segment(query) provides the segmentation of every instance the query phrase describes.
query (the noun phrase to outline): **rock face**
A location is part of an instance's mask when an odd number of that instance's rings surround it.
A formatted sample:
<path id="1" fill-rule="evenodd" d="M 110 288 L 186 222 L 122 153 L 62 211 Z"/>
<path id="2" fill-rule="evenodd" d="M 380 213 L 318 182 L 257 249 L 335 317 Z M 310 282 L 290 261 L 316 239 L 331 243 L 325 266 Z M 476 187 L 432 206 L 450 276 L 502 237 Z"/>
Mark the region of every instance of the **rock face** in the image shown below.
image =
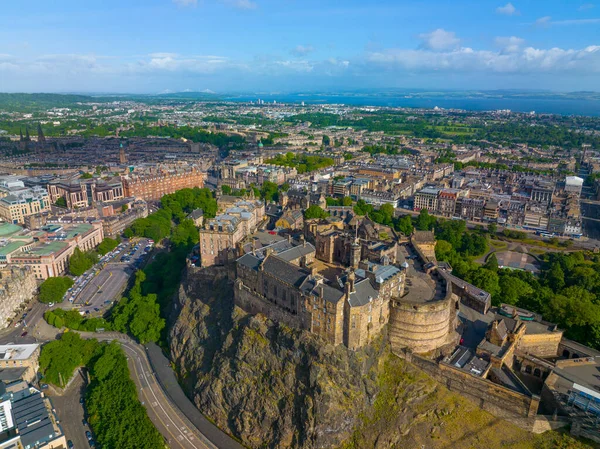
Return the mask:
<path id="1" fill-rule="evenodd" d="M 250 316 L 234 306 L 232 286 L 223 270 L 207 269 L 188 273 L 182 282 L 170 331 L 171 356 L 178 370 L 181 382 L 200 411 L 223 429 L 251 448 L 294 449 L 390 449 L 437 449 L 460 448 L 494 449 L 583 448 L 589 447 L 562 435 L 551 432 L 536 437 L 479 409 L 467 400 L 450 392 L 418 370 L 391 354 L 387 345 L 381 341 L 355 352 L 342 346 L 332 347 L 312 335 L 270 321 L 260 315 Z"/>
<path id="2" fill-rule="evenodd" d="M 182 379 L 198 408 L 218 425 L 251 447 L 292 448 L 324 448 L 335 447 L 348 438 L 358 423 L 360 413 L 373 402 L 377 389 L 376 376 L 377 364 L 384 346 L 374 345 L 358 352 L 349 351 L 342 346 L 332 347 L 312 335 L 270 321 L 260 315 L 252 316 L 233 306 L 232 286 L 223 274 L 213 270 L 187 276 L 182 285 L 179 296 L 179 315 L 171 331 L 171 352 Z"/>

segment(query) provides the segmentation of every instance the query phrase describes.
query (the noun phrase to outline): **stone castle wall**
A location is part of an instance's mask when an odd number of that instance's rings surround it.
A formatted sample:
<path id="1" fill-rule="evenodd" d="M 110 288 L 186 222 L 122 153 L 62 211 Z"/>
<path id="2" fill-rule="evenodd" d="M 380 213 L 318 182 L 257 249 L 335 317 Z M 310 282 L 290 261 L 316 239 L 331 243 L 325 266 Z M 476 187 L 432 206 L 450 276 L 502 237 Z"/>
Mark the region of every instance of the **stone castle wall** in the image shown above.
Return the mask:
<path id="1" fill-rule="evenodd" d="M 535 417 L 539 406 L 540 398 L 535 395 L 531 396 L 519 393 L 480 377 L 475 376 L 443 362 L 438 363 L 432 360 L 421 357 L 407 350 L 397 354 L 415 365 L 452 391 L 459 393 L 477 404 L 480 408 L 489 412 L 496 416 L 518 424 L 522 427 L 532 427 L 535 421 Z"/>
<path id="2" fill-rule="evenodd" d="M 519 341 L 518 346 L 518 350 L 534 354 L 539 357 L 554 357 L 559 354 L 558 350 L 562 339 L 562 331 L 558 331 L 552 334 L 545 333 L 543 334 L 524 334 Z"/>
<path id="3" fill-rule="evenodd" d="M 399 299 L 393 300 L 390 315 L 389 339 L 393 350 L 407 348 L 416 353 L 423 353 L 433 351 L 449 343 L 454 333 L 456 317 L 456 297 L 452 294 L 450 285 L 446 283 L 446 293 L 444 299 L 438 301 L 422 302 L 412 302 Z"/>
<path id="4" fill-rule="evenodd" d="M 286 311 L 276 306 L 255 292 L 253 292 L 245 286 L 240 281 L 236 281 L 234 288 L 234 299 L 236 305 L 248 313 L 253 314 L 262 314 L 274 321 L 281 322 L 291 327 L 299 329 L 305 329 L 301 317 L 297 315 L 293 315 Z"/>

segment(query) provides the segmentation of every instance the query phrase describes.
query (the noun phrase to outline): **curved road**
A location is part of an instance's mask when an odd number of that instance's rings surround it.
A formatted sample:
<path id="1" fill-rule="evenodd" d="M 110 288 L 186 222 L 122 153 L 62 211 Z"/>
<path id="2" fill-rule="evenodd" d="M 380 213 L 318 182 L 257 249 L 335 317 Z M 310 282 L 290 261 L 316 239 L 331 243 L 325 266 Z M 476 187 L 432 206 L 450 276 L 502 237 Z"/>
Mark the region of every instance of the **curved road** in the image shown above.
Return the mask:
<path id="1" fill-rule="evenodd" d="M 137 387 L 140 400 L 147 410 L 149 417 L 168 443 L 170 448 L 183 449 L 244 449 L 242 446 L 203 417 L 194 406 L 192 411 L 201 416 L 202 433 L 188 418 L 189 412 L 185 415 L 182 406 L 191 404 L 186 396 L 181 400 L 190 404 L 175 405 L 164 386 L 165 382 L 171 380 L 163 378 L 166 373 L 174 376 L 166 358 L 160 354 L 164 359 L 164 364 L 168 369 L 169 373 L 162 367 L 154 372 L 147 352 L 148 348 L 138 344 L 126 335 L 114 333 L 99 334 L 81 333 L 84 338 L 95 338 L 101 341 L 116 341 L 120 343 L 127 356 L 131 375 Z M 197 423 L 197 416 L 191 417 Z M 159 378 L 161 372 L 163 379 Z M 185 396 L 181 390 L 181 396 Z"/>

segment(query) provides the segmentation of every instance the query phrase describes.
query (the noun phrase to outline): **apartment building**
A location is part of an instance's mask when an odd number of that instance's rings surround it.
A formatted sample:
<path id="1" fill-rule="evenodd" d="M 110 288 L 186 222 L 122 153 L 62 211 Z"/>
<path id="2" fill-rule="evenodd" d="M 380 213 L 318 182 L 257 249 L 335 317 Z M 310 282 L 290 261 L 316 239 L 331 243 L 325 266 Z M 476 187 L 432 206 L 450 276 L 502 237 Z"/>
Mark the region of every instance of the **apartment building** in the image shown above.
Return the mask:
<path id="1" fill-rule="evenodd" d="M 415 211 L 419 211 L 423 209 L 433 212 L 438 209 L 438 199 L 439 189 L 432 187 L 426 187 L 414 194 L 414 204 L 413 208 Z"/>
<path id="2" fill-rule="evenodd" d="M 159 201 L 164 195 L 173 193 L 178 190 L 197 187 L 202 188 L 204 185 L 205 174 L 196 166 L 176 166 L 174 167 L 162 166 L 144 171 L 134 172 L 122 177 L 125 196 L 132 197 L 138 199 Z"/>

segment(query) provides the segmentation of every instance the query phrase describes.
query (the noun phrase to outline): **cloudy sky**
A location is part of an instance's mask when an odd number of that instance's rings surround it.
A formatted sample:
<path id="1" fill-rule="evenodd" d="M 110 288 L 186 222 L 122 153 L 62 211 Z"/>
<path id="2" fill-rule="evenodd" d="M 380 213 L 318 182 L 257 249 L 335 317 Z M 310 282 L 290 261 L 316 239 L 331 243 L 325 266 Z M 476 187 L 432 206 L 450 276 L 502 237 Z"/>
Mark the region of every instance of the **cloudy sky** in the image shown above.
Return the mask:
<path id="1" fill-rule="evenodd" d="M 424 1 L 389 0 L 0 0 L 0 92 L 109 92 L 150 93 L 187 90 L 296 92 L 322 89 L 385 88 L 470 89 L 542 88 L 561 91 L 600 90 L 600 5 L 581 0 L 515 0 L 510 2 L 487 0 L 446 0 Z"/>

